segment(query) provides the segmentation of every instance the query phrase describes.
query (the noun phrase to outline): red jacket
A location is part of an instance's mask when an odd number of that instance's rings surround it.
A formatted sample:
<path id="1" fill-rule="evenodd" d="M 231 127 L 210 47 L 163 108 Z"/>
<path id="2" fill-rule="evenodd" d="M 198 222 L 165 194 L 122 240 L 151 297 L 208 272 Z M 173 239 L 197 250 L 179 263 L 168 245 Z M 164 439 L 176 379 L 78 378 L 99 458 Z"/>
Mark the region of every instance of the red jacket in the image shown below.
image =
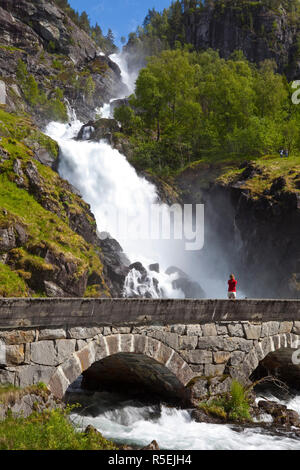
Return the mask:
<path id="1" fill-rule="evenodd" d="M 236 290 L 237 280 L 233 279 L 235 280 L 229 280 L 228 283 L 228 292 L 236 292 Z"/>

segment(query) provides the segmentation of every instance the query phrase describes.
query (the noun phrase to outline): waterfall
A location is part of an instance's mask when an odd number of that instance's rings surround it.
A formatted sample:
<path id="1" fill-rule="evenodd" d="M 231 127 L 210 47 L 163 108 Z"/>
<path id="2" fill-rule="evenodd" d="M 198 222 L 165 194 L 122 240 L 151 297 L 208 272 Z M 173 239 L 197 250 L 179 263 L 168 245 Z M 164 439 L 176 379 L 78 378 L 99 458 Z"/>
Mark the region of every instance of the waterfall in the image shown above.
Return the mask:
<path id="1" fill-rule="evenodd" d="M 83 124 L 77 119 L 73 110 L 69 110 L 69 116 L 70 120 L 68 124 L 52 122 L 47 126 L 46 133 L 59 143 L 60 149 L 60 159 L 58 171 L 61 177 L 67 180 L 79 190 L 84 200 L 89 203 L 96 219 L 98 230 L 102 233 L 108 233 L 119 241 L 131 262 L 141 262 L 147 271 L 146 279 L 140 284 L 138 274 L 132 270 L 129 274 L 124 287 L 124 294 L 130 297 L 138 295 L 152 297 L 184 298 L 184 294 L 181 289 L 173 288 L 172 283 L 176 278 L 176 274 L 168 275 L 164 271 L 170 266 L 176 264 L 176 253 L 182 253 L 182 242 L 178 240 L 165 240 L 135 237 L 134 231 L 139 232 L 144 230 L 150 216 L 151 208 L 159 201 L 155 186 L 144 178 L 139 176 L 124 156 L 119 151 L 114 149 L 105 141 L 93 142 L 88 140 L 92 131 L 92 127 L 84 128 L 83 141 L 75 140 Z M 135 82 L 127 71 L 122 57 L 114 55 L 110 57 L 121 67 L 123 80 L 131 92 Z M 160 272 L 151 271 L 148 267 L 155 262 L 160 264 Z M 102 114 L 109 115 L 109 103 L 102 108 Z M 126 218 L 127 224 L 125 233 L 122 224 Z M 167 206 L 162 206 L 162 211 L 168 211 Z"/>

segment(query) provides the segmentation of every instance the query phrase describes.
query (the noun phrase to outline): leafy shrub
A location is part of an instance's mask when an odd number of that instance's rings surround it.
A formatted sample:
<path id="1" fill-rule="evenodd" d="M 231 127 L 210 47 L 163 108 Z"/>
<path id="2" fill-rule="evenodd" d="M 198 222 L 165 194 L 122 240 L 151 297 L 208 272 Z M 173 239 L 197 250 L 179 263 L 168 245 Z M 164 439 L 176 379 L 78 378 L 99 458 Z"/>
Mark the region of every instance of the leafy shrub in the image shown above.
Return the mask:
<path id="1" fill-rule="evenodd" d="M 225 420 L 227 419 L 233 421 L 251 421 L 252 419 L 250 413 L 250 406 L 249 401 L 247 396 L 247 392 L 241 384 L 233 379 L 231 386 L 230 392 L 219 398 L 213 399 L 208 402 L 200 403 L 199 407 L 209 414 L 219 417 Z"/>

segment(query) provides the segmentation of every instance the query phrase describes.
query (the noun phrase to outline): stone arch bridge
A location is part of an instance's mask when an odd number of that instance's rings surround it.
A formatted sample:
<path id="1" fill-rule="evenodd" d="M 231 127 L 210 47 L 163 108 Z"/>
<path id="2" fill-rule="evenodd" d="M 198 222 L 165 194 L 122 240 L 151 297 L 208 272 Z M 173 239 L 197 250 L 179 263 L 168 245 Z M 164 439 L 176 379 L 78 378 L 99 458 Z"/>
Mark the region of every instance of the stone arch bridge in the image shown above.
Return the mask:
<path id="1" fill-rule="evenodd" d="M 172 300 L 120 299 L 0 299 L 0 384 L 9 383 L 23 387 L 42 381 L 46 383 L 55 396 L 63 398 L 69 386 L 82 374 L 88 387 L 117 386 L 128 383 L 134 386 L 138 384 L 162 394 L 179 398 L 188 398 L 191 402 L 228 390 L 234 378 L 247 385 L 254 373 L 273 373 L 300 389 L 300 350 L 300 300 Z"/>

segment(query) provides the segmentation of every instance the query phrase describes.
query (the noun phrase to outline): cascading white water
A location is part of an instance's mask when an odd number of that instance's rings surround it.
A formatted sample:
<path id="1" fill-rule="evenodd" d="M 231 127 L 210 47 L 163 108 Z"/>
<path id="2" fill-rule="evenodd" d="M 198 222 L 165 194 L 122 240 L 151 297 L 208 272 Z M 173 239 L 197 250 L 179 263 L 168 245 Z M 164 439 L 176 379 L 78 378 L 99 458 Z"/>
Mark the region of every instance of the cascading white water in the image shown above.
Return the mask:
<path id="1" fill-rule="evenodd" d="M 256 450 L 260 449 L 269 450 L 298 450 L 300 446 L 299 440 L 288 435 L 284 436 L 278 436 L 268 432 L 262 428 L 246 428 L 242 430 L 233 426 L 202 423 L 198 423 L 192 419 L 189 410 L 176 409 L 157 404 L 148 405 L 136 400 L 131 400 L 121 395 L 104 392 L 97 392 L 93 395 L 85 398 L 83 404 L 83 414 L 73 413 L 71 417 L 74 423 L 82 429 L 91 424 L 101 432 L 105 437 L 118 443 L 139 446 L 148 445 L 154 438 L 158 443 L 161 449 L 174 450 Z M 287 406 L 299 412 L 300 406 L 300 396 L 286 402 Z"/>

